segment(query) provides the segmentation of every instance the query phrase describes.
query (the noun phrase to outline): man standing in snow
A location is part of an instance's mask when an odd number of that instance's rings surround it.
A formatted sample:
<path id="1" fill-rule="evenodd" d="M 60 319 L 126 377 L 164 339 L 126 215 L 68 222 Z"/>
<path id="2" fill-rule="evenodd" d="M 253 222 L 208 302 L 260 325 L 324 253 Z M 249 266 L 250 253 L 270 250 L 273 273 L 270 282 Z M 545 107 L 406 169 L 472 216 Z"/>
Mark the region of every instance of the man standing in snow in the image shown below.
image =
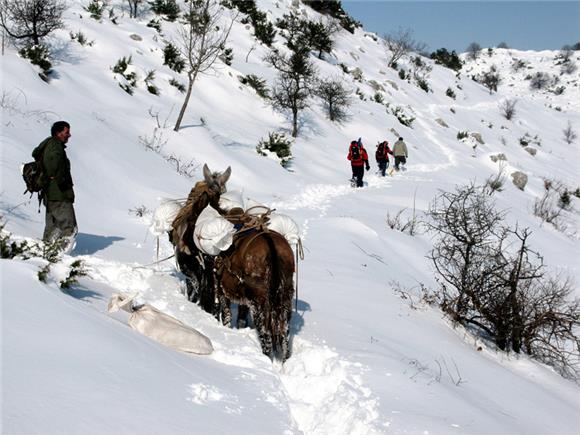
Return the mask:
<path id="1" fill-rule="evenodd" d="M 367 151 L 363 147 L 360 137 L 358 141 L 352 141 L 349 148 L 349 152 L 347 158 L 351 162 L 351 166 L 353 175 L 353 180 L 356 179 L 356 187 L 363 187 L 363 180 L 365 165 L 367 172 L 370 168 Z"/>
<path id="2" fill-rule="evenodd" d="M 398 141 L 394 144 L 393 148 L 393 152 L 395 160 L 395 170 L 399 171 L 401 165 L 405 166 L 406 162 L 407 157 L 408 159 L 408 154 L 407 147 L 402 137 L 399 137 Z"/>
<path id="3" fill-rule="evenodd" d="M 42 192 L 43 201 L 46 207 L 45 229 L 42 239 L 47 243 L 59 242 L 60 248 L 67 252 L 72 249 L 77 231 L 77 224 L 73 206 L 74 198 L 73 183 L 70 168 L 70 162 L 66 154 L 66 144 L 71 136 L 69 123 L 62 121 L 58 121 L 51 127 L 51 136 L 40 143 L 34 150 L 32 155 L 36 160 L 41 162 L 44 173 L 46 184 Z"/>

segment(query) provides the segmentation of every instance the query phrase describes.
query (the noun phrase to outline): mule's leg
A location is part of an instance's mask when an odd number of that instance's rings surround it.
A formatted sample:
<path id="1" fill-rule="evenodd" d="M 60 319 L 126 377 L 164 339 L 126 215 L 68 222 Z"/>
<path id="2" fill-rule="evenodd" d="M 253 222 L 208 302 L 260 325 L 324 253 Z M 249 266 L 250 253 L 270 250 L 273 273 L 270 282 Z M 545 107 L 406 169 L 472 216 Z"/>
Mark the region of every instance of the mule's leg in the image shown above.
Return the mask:
<path id="1" fill-rule="evenodd" d="M 283 362 L 287 360 L 291 356 L 290 339 L 290 324 L 292 313 L 291 306 L 290 309 L 287 309 L 285 315 L 286 319 L 285 320 L 284 336 L 282 340 L 282 358 Z"/>
<path id="2" fill-rule="evenodd" d="M 248 305 L 238 304 L 238 310 L 237 327 L 238 329 L 242 329 L 248 326 L 248 322 L 249 310 Z"/>
<path id="3" fill-rule="evenodd" d="M 219 294 L 219 302 L 221 310 L 221 316 L 222 324 L 229 327 L 231 326 L 232 315 L 231 310 L 230 304 L 230 300 L 223 295 L 223 294 Z"/>
<path id="4" fill-rule="evenodd" d="M 262 311 L 258 309 L 256 309 L 254 305 L 251 305 L 250 308 L 255 327 L 257 331 L 263 353 L 272 359 L 272 337 L 268 327 L 267 328 L 265 316 Z"/>

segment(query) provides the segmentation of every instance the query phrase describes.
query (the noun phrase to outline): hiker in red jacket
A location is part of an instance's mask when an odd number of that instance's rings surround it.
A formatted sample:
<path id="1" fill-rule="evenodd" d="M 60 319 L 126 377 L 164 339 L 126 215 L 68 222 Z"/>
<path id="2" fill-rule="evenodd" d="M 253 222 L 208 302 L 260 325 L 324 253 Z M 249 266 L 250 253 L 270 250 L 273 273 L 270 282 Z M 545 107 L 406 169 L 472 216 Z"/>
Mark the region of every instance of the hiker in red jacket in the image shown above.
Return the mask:
<path id="1" fill-rule="evenodd" d="M 370 168 L 367 151 L 363 147 L 360 137 L 358 141 L 352 141 L 349 148 L 349 152 L 347 158 L 351 163 L 352 170 L 353 176 L 353 182 L 356 178 L 356 187 L 363 187 L 363 179 L 365 166 L 366 168 L 367 172 Z"/>
<path id="2" fill-rule="evenodd" d="M 383 141 L 377 145 L 377 149 L 375 153 L 375 157 L 382 177 L 386 176 L 386 170 L 389 165 L 389 159 L 388 154 L 394 155 L 392 150 L 391 150 L 387 141 Z"/>

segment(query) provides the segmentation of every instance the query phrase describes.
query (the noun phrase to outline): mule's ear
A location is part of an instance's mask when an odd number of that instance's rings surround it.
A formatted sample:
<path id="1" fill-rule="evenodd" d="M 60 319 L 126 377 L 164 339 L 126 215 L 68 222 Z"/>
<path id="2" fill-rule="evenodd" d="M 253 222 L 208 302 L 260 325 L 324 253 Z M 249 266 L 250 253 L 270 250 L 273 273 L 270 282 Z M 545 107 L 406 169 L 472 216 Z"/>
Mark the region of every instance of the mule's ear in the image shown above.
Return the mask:
<path id="1" fill-rule="evenodd" d="M 231 174 L 231 168 L 229 165 L 228 168 L 219 176 L 218 181 L 220 185 L 220 186 L 224 186 L 225 184 L 228 180 Z"/>
<path id="2" fill-rule="evenodd" d="M 203 169 L 203 175 L 205 180 L 209 183 L 211 180 L 211 172 L 208 167 L 207 164 L 204 164 Z"/>

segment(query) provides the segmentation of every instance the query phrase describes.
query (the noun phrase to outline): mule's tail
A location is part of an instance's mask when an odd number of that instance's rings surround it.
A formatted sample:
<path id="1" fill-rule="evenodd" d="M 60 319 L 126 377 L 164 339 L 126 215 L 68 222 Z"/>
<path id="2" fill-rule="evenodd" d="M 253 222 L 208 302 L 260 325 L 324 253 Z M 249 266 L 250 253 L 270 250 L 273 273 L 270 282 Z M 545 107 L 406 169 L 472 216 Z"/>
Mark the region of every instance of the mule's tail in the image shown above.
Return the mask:
<path id="1" fill-rule="evenodd" d="M 284 237 L 278 233 L 268 232 L 266 238 L 269 246 L 271 265 L 271 281 L 269 287 L 270 310 L 269 328 L 272 337 L 273 351 L 273 355 L 284 361 L 289 358 L 290 354 L 289 335 L 289 328 L 292 309 L 292 304 L 294 288 L 293 282 L 294 262 L 294 257 L 292 249 Z"/>

